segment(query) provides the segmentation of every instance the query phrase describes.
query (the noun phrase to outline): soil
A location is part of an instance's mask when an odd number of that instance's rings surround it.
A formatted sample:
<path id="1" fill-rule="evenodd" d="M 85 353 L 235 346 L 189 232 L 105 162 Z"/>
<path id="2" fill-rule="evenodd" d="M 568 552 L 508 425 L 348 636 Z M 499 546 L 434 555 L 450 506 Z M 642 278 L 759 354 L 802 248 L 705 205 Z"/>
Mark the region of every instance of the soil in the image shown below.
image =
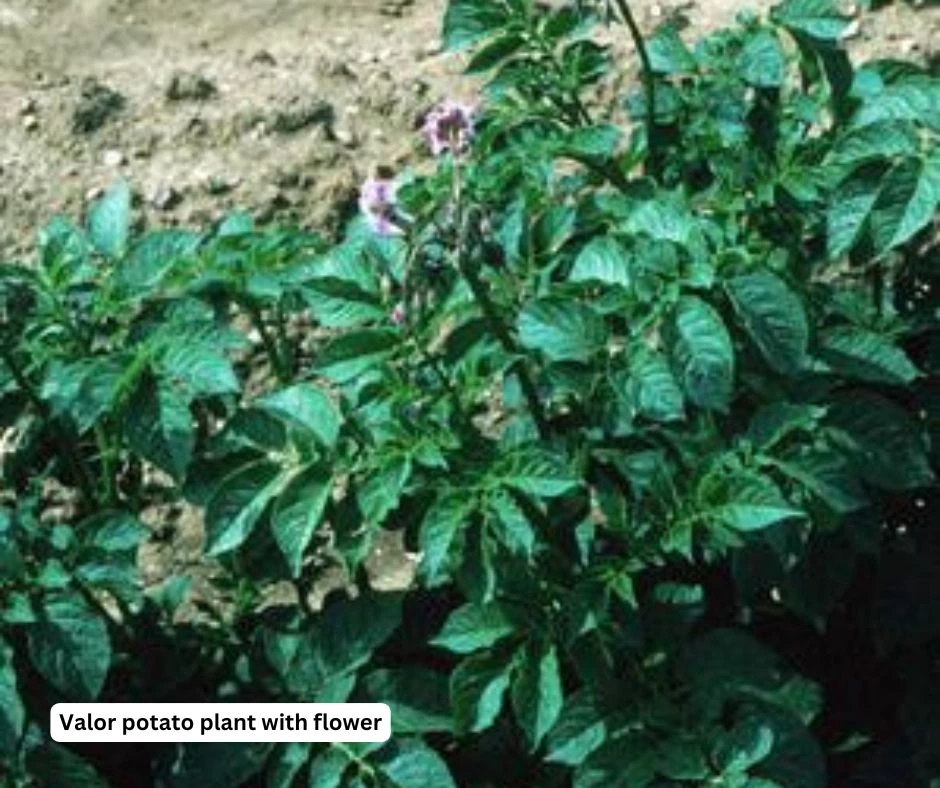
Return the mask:
<path id="1" fill-rule="evenodd" d="M 353 206 L 359 183 L 381 165 L 400 170 L 426 159 L 414 130 L 423 112 L 444 96 L 472 99 L 477 85 L 461 76 L 462 58 L 441 53 L 439 34 L 443 0 L 0 0 L 0 259 L 18 258 L 31 249 L 36 230 L 56 211 L 80 218 L 91 200 L 120 175 L 135 188 L 142 225 L 207 225 L 236 207 L 251 211 L 260 222 L 289 222 L 330 233 Z M 855 57 L 900 56 L 936 63 L 940 36 L 940 7 L 920 9 L 899 1 L 873 13 L 861 14 L 848 46 Z M 158 518 L 176 519 L 169 542 L 149 545 L 142 561 L 148 582 L 155 583 L 175 571 L 189 573 L 201 554 L 201 524 L 192 513 L 157 512 Z M 742 5 L 736 0 L 634 2 L 636 16 L 647 31 L 669 18 L 678 20 L 690 36 L 731 21 Z M 377 583 L 401 587 L 411 581 L 414 561 L 390 543 L 370 561 Z M 759 0 L 748 4 L 765 11 L 771 3 Z"/>
<path id="2" fill-rule="evenodd" d="M 421 113 L 444 95 L 471 97 L 476 84 L 460 78 L 461 59 L 441 54 L 438 35 L 444 0 L 0 0 L 0 256 L 10 257 L 30 247 L 37 228 L 57 210 L 79 217 L 91 199 L 120 174 L 138 191 L 142 218 L 153 225 L 206 224 L 235 206 L 251 210 L 260 221 L 290 221 L 317 229 L 332 229 L 352 203 L 358 183 L 380 164 L 399 168 L 420 158 L 414 128 Z M 876 52 L 933 59 L 940 40 L 940 8 L 918 10 L 900 1 L 874 14 L 865 14 L 850 46 L 861 57 Z M 742 5 L 734 0 L 635 2 L 636 13 L 647 30 L 671 16 L 687 20 L 690 34 L 729 22 Z M 764 11 L 771 3 L 758 0 L 751 5 Z"/>

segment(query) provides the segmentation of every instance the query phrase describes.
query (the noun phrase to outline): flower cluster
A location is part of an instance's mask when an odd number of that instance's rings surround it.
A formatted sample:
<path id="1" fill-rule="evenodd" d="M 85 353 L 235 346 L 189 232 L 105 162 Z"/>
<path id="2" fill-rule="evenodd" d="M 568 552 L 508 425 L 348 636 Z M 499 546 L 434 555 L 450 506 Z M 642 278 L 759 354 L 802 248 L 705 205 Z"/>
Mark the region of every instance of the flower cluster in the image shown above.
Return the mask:
<path id="1" fill-rule="evenodd" d="M 371 178 L 366 180 L 360 188 L 359 201 L 359 208 L 374 232 L 382 236 L 400 235 L 404 232 L 395 222 L 397 215 L 397 193 L 398 185 L 393 179 Z"/>
<path id="2" fill-rule="evenodd" d="M 425 119 L 422 131 L 433 155 L 437 156 L 448 150 L 456 154 L 466 152 L 475 133 L 474 122 L 475 108 L 470 105 L 447 99 L 429 112 Z"/>

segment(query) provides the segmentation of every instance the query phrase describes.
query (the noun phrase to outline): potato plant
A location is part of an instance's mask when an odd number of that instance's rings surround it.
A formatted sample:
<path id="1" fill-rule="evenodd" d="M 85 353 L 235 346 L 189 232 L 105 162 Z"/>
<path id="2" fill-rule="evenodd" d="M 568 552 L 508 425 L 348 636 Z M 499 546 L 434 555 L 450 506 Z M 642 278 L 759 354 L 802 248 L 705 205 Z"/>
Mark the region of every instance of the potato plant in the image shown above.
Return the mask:
<path id="1" fill-rule="evenodd" d="M 691 47 L 668 25 L 644 41 L 625 0 L 538 5 L 530 0 L 449 0 L 442 35 L 484 81 L 478 105 L 447 101 L 428 114 L 423 130 L 434 165 L 364 183 L 357 216 L 337 244 L 295 229 L 259 230 L 239 214 L 204 232 L 169 230 L 132 234 L 130 189 L 118 183 L 92 208 L 82 227 L 58 217 L 41 231 L 37 259 L 0 268 L 0 424 L 8 433 L 0 513 L 0 781 L 4 786 L 356 788 L 723 786 L 729 788 L 940 785 L 940 554 L 937 477 L 940 418 L 937 207 L 940 200 L 940 80 L 915 65 L 891 59 L 853 65 L 840 42 L 849 20 L 830 0 L 785 0 L 765 19 L 749 14 Z M 47 737 L 52 702 L 375 701 L 391 705 L 394 736 L 385 744 L 59 746 Z M 165 537 L 141 521 L 181 503 L 203 516 L 210 594 L 183 571 L 145 588 L 139 572 L 140 545 Z M 382 531 L 395 531 L 420 561 L 410 587 L 384 591 L 365 566 Z M 601 99 L 631 68 L 606 44 L 613 34 L 636 52 L 640 76 L 610 103 Z M 343 569 L 349 585 L 312 603 L 328 569 Z"/>

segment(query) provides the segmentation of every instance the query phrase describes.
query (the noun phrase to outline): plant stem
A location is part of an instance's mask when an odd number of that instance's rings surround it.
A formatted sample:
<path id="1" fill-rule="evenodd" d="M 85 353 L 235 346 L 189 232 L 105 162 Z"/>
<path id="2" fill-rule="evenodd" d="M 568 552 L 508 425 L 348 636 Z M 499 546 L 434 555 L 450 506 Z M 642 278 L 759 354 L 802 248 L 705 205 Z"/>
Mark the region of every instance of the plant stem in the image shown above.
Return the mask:
<path id="1" fill-rule="evenodd" d="M 471 224 L 469 216 L 464 215 L 459 163 L 455 161 L 453 172 L 453 197 L 458 229 L 458 240 L 456 252 L 456 259 L 459 272 L 468 284 L 476 300 L 491 331 L 507 353 L 515 357 L 512 368 L 519 380 L 520 385 L 540 437 L 544 439 L 548 437 L 549 431 L 547 418 L 535 384 L 515 342 L 502 320 L 485 284 L 474 267 L 470 262 L 466 253 L 467 239 Z"/>
<path id="2" fill-rule="evenodd" d="M 649 174 L 658 180 L 660 176 L 661 163 L 658 148 L 656 133 L 656 91 L 654 75 L 648 51 L 642 34 L 629 6 L 627 0 L 613 0 L 617 7 L 622 20 L 628 28 L 636 50 L 641 62 L 642 78 L 646 102 L 646 116 L 645 120 L 649 158 Z"/>
<path id="3" fill-rule="evenodd" d="M 97 501 L 97 494 L 92 475 L 78 450 L 71 430 L 66 430 L 64 423 L 61 431 L 54 428 L 55 439 L 59 444 L 62 457 L 71 470 L 87 503 L 94 505 Z M 12 349 L 0 345 L 0 356 L 10 371 L 14 380 L 27 397 L 41 418 L 51 425 L 58 420 L 53 417 L 46 402 L 42 400 L 35 388 L 15 359 Z"/>
<path id="4" fill-rule="evenodd" d="M 283 384 L 289 382 L 290 375 L 284 368 L 276 342 L 265 324 L 261 310 L 253 299 L 246 298 L 243 303 L 249 314 L 254 325 L 259 333 L 271 366 L 279 382 Z"/>

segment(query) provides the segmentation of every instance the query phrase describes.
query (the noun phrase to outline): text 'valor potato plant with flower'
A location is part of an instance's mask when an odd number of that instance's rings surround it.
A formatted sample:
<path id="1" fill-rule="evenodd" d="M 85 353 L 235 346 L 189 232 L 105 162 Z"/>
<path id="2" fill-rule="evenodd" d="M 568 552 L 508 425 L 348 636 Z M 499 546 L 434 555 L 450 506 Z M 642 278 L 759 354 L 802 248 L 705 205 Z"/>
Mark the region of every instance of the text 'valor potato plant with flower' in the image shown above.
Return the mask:
<path id="1" fill-rule="evenodd" d="M 443 24 L 447 48 L 468 50 L 469 71 L 487 75 L 478 103 L 445 102 L 427 115 L 423 133 L 435 161 L 426 174 L 385 174 L 362 185 L 359 216 L 336 246 L 296 230 L 259 231 L 237 214 L 206 233 L 166 230 L 131 236 L 129 189 L 118 184 L 91 210 L 85 228 L 57 218 L 41 232 L 38 260 L 0 269 L 0 414 L 5 440 L 0 534 L 0 781 L 5 786 L 122 786 L 318 788 L 548 788 L 940 786 L 940 452 L 940 247 L 936 233 L 940 180 L 940 81 L 927 70 L 892 59 L 853 66 L 840 42 L 850 20 L 829 0 L 789 0 L 690 46 L 667 24 L 644 41 L 625 1 L 537 4 L 528 0 L 450 0 Z M 381 744 L 56 745 L 46 731 L 52 702 L 89 701 L 377 701 L 391 705 L 393 738 Z M 205 559 L 142 583 L 143 560 L 170 539 L 180 506 L 205 521 Z M 420 560 L 411 586 L 389 591 L 374 572 L 374 545 L 392 530 Z M 624 84 L 620 51 L 636 50 L 641 76 Z M 338 566 L 350 584 L 312 602 Z"/>

